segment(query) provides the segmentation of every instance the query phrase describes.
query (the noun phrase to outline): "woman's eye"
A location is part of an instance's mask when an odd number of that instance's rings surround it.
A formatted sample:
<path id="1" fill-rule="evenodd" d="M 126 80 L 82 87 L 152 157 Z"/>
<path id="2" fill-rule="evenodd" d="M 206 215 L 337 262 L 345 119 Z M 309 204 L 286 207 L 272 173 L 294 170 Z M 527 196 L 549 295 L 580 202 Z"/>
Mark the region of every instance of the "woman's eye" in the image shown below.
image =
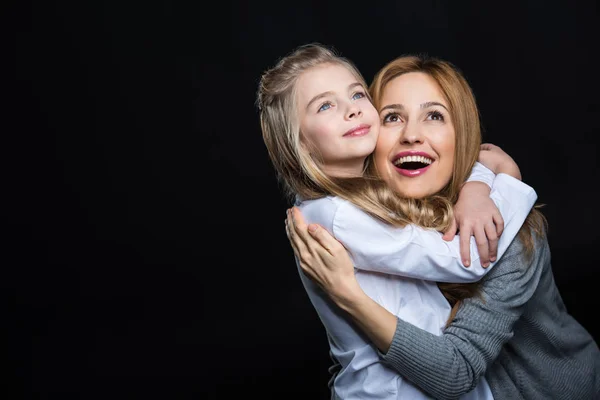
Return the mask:
<path id="1" fill-rule="evenodd" d="M 329 109 L 332 105 L 331 103 L 327 102 L 320 106 L 320 107 L 317 112 L 325 111 L 325 110 Z"/>
<path id="2" fill-rule="evenodd" d="M 399 115 L 395 113 L 391 113 L 391 114 L 386 115 L 383 120 L 384 123 L 394 122 L 398 122 L 400 120 L 400 116 Z"/>
<path id="3" fill-rule="evenodd" d="M 430 119 L 436 121 L 444 121 L 444 117 L 443 114 L 438 111 L 433 111 L 428 114 L 428 119 Z"/>
<path id="4" fill-rule="evenodd" d="M 355 93 L 352 97 L 353 100 L 359 99 L 365 97 L 365 93 L 363 92 L 359 92 Z"/>

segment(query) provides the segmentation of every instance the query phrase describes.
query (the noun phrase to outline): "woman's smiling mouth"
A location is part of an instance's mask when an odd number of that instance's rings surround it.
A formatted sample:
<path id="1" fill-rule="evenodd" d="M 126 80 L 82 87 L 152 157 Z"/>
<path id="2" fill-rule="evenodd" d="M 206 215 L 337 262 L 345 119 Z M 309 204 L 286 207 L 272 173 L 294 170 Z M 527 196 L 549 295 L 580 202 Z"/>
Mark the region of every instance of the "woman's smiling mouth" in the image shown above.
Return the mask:
<path id="1" fill-rule="evenodd" d="M 413 177 L 418 176 L 426 172 L 435 160 L 431 156 L 424 152 L 412 151 L 405 152 L 398 153 L 392 160 L 392 163 L 397 171 L 404 176 Z"/>

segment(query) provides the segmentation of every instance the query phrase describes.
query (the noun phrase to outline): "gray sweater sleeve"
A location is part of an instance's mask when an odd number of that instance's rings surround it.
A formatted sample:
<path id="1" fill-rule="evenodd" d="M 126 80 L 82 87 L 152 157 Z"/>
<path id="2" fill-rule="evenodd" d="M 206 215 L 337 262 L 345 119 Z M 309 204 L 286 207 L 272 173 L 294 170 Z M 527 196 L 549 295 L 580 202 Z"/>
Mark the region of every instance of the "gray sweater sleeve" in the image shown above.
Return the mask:
<path id="1" fill-rule="evenodd" d="M 427 392 L 439 399 L 455 399 L 472 390 L 491 363 L 495 360 L 504 344 L 512 338 L 514 324 L 521 316 L 524 306 L 534 293 L 539 281 L 542 266 L 538 257 L 531 260 L 525 259 L 522 244 L 516 238 L 507 252 L 481 282 L 481 296 L 465 300 L 451 324 L 441 336 L 436 336 L 398 318 L 396 331 L 390 348 L 386 354 L 380 353 L 383 359 L 402 375 Z"/>

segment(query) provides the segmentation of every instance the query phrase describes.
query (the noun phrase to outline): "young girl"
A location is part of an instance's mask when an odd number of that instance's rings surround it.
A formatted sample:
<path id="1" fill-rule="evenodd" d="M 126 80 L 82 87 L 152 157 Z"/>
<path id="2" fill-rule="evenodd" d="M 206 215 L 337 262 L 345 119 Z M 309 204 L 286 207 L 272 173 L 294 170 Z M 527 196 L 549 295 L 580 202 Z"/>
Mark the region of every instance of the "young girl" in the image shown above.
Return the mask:
<path id="1" fill-rule="evenodd" d="M 440 334 L 450 312 L 450 306 L 434 281 L 453 282 L 475 282 L 488 271 L 474 253 L 475 243 L 470 246 L 472 265 L 466 269 L 460 262 L 459 241 L 445 242 L 438 231 L 444 231 L 452 222 L 452 207 L 476 160 L 462 161 L 465 154 L 478 152 L 481 140 L 479 129 L 463 129 L 461 115 L 451 117 L 442 107 L 451 108 L 443 96 L 434 97 L 435 102 L 421 103 L 423 119 L 430 137 L 440 139 L 425 152 L 409 150 L 391 155 L 390 163 L 407 178 L 406 188 L 416 188 L 408 200 L 398 196 L 375 173 L 371 155 L 379 138 L 380 119 L 368 95 L 366 83 L 353 64 L 321 46 L 311 45 L 299 48 L 262 76 L 258 96 L 263 137 L 273 164 L 289 191 L 295 195 L 304 214 L 310 222 L 318 222 L 344 243 L 357 268 L 356 277 L 368 295 L 388 310 L 433 333 Z M 332 392 L 340 399 L 371 398 L 429 398 L 424 393 L 386 366 L 379 357 L 377 350 L 347 315 L 343 314 L 327 295 L 301 273 L 300 277 L 327 332 L 332 354 L 343 366 L 333 383 Z M 501 256 L 517 233 L 537 198 L 533 189 L 505 173 L 520 177 L 516 164 L 507 155 L 502 163 L 492 166 L 497 177 L 483 178 L 493 182 L 491 194 L 489 187 L 485 189 L 500 211 L 505 224 L 503 233 L 498 242 L 497 254 Z M 472 393 L 473 398 L 491 398 L 488 386 L 482 383 Z M 480 165 L 479 177 L 491 172 Z M 406 138 L 414 143 L 423 142 L 425 138 Z M 495 233 L 488 227 L 479 227 L 491 236 Z M 456 94 L 469 99 L 470 92 Z M 476 191 L 481 183 L 471 182 Z"/>
<path id="2" fill-rule="evenodd" d="M 345 310 L 381 352 L 383 362 L 436 398 L 442 399 L 473 395 L 472 389 L 489 385 L 495 399 L 598 399 L 600 394 L 600 353 L 594 339 L 566 310 L 553 278 L 548 244 L 545 235 L 545 220 L 538 210 L 533 209 L 519 234 L 491 272 L 482 279 L 478 296 L 465 299 L 451 323 L 441 336 L 432 334 L 401 314 L 392 312 L 371 299 L 368 290 L 362 287 L 359 275 L 354 276 L 354 265 L 343 246 L 324 229 L 312 224 L 310 235 L 300 213 L 295 212 L 289 228 L 291 242 L 303 270 L 326 291 L 341 309 Z M 440 60 L 411 57 L 401 57 L 387 64 L 376 76 L 370 90 L 383 122 L 375 156 L 378 171 L 390 186 L 408 195 L 417 194 L 423 190 L 423 183 L 412 180 L 396 169 L 396 155 L 410 149 L 423 151 L 431 147 L 443 154 L 445 145 L 429 123 L 419 120 L 422 105 L 436 103 L 436 124 L 444 125 L 449 114 L 457 134 L 456 146 L 459 146 L 459 126 L 468 131 L 477 119 L 476 109 L 466 94 L 466 82 L 451 65 Z M 501 149 L 485 144 L 479 158 L 502 154 Z M 478 156 L 472 151 L 466 151 L 462 161 L 470 163 Z M 336 375 L 344 374 L 344 363 L 340 361 L 342 368 Z M 362 236 L 362 231 L 346 233 Z"/>

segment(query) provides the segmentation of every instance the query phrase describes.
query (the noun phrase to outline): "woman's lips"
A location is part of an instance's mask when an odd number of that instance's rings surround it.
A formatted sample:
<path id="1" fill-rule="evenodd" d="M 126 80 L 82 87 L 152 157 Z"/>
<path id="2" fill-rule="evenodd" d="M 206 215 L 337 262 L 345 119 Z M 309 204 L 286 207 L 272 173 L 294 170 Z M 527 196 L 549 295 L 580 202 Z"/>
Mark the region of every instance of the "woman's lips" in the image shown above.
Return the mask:
<path id="1" fill-rule="evenodd" d="M 422 168 L 416 169 L 403 169 L 397 166 L 393 165 L 394 169 L 399 173 L 404 176 L 410 177 L 414 177 L 419 176 L 423 174 L 430 168 L 431 164 Z"/>

